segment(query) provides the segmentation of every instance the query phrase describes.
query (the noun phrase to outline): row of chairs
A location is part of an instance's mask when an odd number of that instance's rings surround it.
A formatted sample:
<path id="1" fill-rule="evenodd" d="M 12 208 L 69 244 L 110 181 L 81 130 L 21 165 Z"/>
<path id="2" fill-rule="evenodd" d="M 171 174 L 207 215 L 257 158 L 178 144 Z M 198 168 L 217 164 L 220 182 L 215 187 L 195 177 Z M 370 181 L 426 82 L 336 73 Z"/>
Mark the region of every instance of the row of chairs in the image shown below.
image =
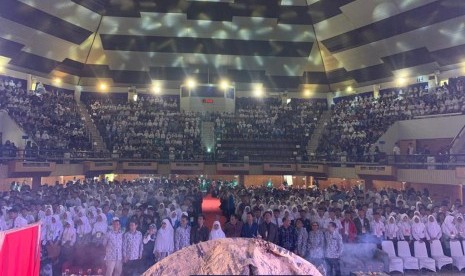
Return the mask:
<path id="1" fill-rule="evenodd" d="M 418 270 L 424 268 L 436 272 L 436 268 L 439 270 L 445 265 L 451 264 L 456 267 L 460 272 L 465 266 L 465 255 L 460 241 L 456 240 L 450 241 L 451 257 L 445 255 L 440 240 L 434 240 L 431 244 L 430 249 L 431 253 L 431 257 L 428 256 L 426 244 L 418 241 L 414 241 L 414 256 L 412 256 L 409 245 L 407 241 L 398 241 L 397 246 L 398 255 L 396 255 L 392 241 L 382 241 L 382 250 L 387 253 L 389 260 L 389 272 L 397 271 L 403 273 L 405 269 L 414 269 Z M 463 241 L 463 248 L 465 248 L 465 241 Z"/>

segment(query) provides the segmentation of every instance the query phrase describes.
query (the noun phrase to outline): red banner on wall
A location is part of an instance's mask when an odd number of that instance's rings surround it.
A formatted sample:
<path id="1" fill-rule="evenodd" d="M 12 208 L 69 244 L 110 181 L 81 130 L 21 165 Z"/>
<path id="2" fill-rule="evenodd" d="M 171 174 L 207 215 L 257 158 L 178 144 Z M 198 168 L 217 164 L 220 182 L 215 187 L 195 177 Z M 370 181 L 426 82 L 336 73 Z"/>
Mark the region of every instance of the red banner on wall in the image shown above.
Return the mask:
<path id="1" fill-rule="evenodd" d="M 0 232 L 0 275 L 5 276 L 32 276 L 39 275 L 40 265 L 40 227 L 37 223 L 23 228 Z"/>

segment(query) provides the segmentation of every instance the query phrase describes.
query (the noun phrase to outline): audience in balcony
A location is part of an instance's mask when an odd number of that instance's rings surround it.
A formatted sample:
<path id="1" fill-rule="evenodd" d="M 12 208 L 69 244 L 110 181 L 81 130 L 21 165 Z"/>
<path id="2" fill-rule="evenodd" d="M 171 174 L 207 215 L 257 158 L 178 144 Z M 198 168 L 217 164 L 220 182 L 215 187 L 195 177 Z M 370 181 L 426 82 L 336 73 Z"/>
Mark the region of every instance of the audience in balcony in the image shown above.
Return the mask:
<path id="1" fill-rule="evenodd" d="M 90 104 L 90 113 L 108 147 L 114 153 L 124 158 L 145 158 L 179 160 L 192 160 L 201 158 L 203 151 L 200 141 L 200 126 L 201 118 L 199 114 L 179 111 L 179 97 L 149 97 L 140 97 L 137 102 L 121 104 L 114 104 L 110 99 L 97 101 Z"/>
<path id="2" fill-rule="evenodd" d="M 342 155 L 350 161 L 375 161 L 376 152 L 379 151 L 374 144 L 388 129 L 395 121 L 410 119 L 420 116 L 461 112 L 465 112 L 465 93 L 446 85 L 430 91 L 425 87 L 414 85 L 404 89 L 384 91 L 377 99 L 371 95 L 362 97 L 356 96 L 351 99 L 341 101 L 332 106 L 331 120 L 320 142 L 316 155 L 331 160 L 340 160 Z M 463 88 L 459 84 L 456 88 Z"/>
<path id="3" fill-rule="evenodd" d="M 70 95 L 60 91 L 47 91 L 44 93 L 39 93 L 24 90 L 22 84 L 12 85 L 15 82 L 9 81 L 7 86 L 5 80 L 0 82 L 5 84 L 0 89 L 0 108 L 6 109 L 8 113 L 37 145 L 43 155 L 48 156 L 63 156 L 64 152 L 68 151 L 91 150 L 91 145 L 90 140 L 73 95 Z"/>

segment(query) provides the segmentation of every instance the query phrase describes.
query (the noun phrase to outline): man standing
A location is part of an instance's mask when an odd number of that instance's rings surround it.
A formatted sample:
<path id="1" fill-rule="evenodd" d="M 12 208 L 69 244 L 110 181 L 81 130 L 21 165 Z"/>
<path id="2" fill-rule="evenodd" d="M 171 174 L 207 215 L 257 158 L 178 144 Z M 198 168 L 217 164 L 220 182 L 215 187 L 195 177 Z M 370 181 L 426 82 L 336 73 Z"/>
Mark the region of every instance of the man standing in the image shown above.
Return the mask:
<path id="1" fill-rule="evenodd" d="M 342 237 L 339 233 L 336 228 L 336 224 L 333 222 L 329 222 L 328 227 L 328 231 L 325 235 L 326 241 L 326 247 L 325 254 L 326 260 L 328 267 L 327 276 L 341 276 L 340 268 L 339 259 L 341 255 L 343 247 Z"/>
<path id="2" fill-rule="evenodd" d="M 280 209 L 277 208 L 273 210 L 273 216 L 272 223 L 273 223 L 279 228 L 281 225 L 282 227 L 282 219 L 280 213 Z"/>
<path id="3" fill-rule="evenodd" d="M 288 250 L 293 252 L 296 250 L 297 240 L 297 233 L 295 228 L 290 224 L 291 222 L 289 218 L 285 217 L 283 219 L 283 224 L 279 229 L 279 240 L 278 245 Z"/>
<path id="4" fill-rule="evenodd" d="M 205 218 L 203 214 L 198 215 L 197 223 L 198 224 L 191 228 L 190 240 L 190 244 L 196 244 L 202 242 L 207 241 L 209 237 L 209 229 L 204 224 L 204 220 Z"/>
<path id="5" fill-rule="evenodd" d="M 255 238 L 257 237 L 258 229 L 258 224 L 254 222 L 254 218 L 252 212 L 248 212 L 246 218 L 246 222 L 243 226 L 241 232 L 241 237 L 246 238 Z"/>
<path id="6" fill-rule="evenodd" d="M 190 245 L 191 226 L 188 223 L 188 218 L 185 214 L 181 217 L 180 226 L 176 229 L 175 234 L 175 243 L 174 250 L 177 251 L 181 249 Z"/>
<path id="7" fill-rule="evenodd" d="M 225 224 L 224 230 L 226 237 L 231 238 L 240 237 L 243 225 L 243 223 L 242 222 L 238 220 L 237 215 L 233 214 L 230 216 L 230 220 L 229 222 Z"/>
<path id="8" fill-rule="evenodd" d="M 272 215 L 270 211 L 266 211 L 264 215 L 264 222 L 259 225 L 258 232 L 261 237 L 265 240 L 273 243 L 278 244 L 279 240 L 278 233 L 278 226 L 272 223 Z"/>
<path id="9" fill-rule="evenodd" d="M 120 228 L 121 228 L 119 218 L 113 216 L 112 223 L 112 228 L 105 237 L 104 243 L 106 250 L 105 260 L 106 262 L 106 276 L 120 276 L 122 273 L 122 263 L 123 257 L 122 253 L 123 239 L 123 235 Z"/>
<path id="10" fill-rule="evenodd" d="M 140 265 L 139 261 L 142 257 L 143 250 L 142 235 L 141 231 L 137 231 L 137 222 L 131 221 L 129 224 L 129 231 L 123 235 L 123 253 L 124 271 L 124 275 L 130 275 L 139 274 L 138 269 Z"/>
<path id="11" fill-rule="evenodd" d="M 14 229 L 23 227 L 28 225 L 27 220 L 22 216 L 18 215 L 18 211 L 16 208 L 12 208 L 8 211 L 9 215 L 9 216 L 12 222 L 11 225 L 11 229 Z"/>
<path id="12" fill-rule="evenodd" d="M 368 219 L 365 215 L 365 211 L 361 208 L 358 213 L 358 217 L 354 218 L 354 223 L 357 230 L 357 241 L 359 242 L 363 242 L 365 241 L 365 237 L 371 232 L 370 229 L 370 223 Z"/>

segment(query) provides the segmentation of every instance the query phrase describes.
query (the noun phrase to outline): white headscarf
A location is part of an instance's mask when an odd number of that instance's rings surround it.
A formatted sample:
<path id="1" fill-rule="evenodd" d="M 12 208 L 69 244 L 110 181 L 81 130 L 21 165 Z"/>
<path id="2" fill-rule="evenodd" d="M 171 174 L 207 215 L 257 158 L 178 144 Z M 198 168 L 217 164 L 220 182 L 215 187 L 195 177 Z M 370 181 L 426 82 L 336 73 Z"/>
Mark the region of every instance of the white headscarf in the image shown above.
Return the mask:
<path id="1" fill-rule="evenodd" d="M 422 223 L 421 219 L 419 216 L 415 215 L 412 220 L 412 235 L 415 237 L 425 238 L 427 234 L 426 231 L 424 223 Z M 417 220 L 418 220 L 418 222 L 414 221 Z"/>
<path id="2" fill-rule="evenodd" d="M 76 233 L 76 229 L 74 228 L 74 224 L 72 220 L 70 219 L 69 219 L 65 221 L 65 225 L 67 223 L 71 226 L 67 227 L 64 227 L 62 239 L 63 242 L 70 241 L 72 241 L 74 244 Z"/>
<path id="3" fill-rule="evenodd" d="M 457 214 L 455 218 L 456 218 L 456 226 L 455 224 L 458 233 L 462 238 L 465 233 L 465 221 L 462 215 L 461 214 Z M 459 222 L 459 217 L 462 221 L 463 222 Z"/>
<path id="4" fill-rule="evenodd" d="M 218 239 L 225 238 L 225 234 L 222 229 L 219 221 L 215 221 L 213 224 L 213 227 L 210 233 L 210 235 L 209 240 L 213 240 Z M 218 229 L 214 229 L 215 225 L 218 225 Z"/>
<path id="5" fill-rule="evenodd" d="M 105 214 L 101 213 L 101 214 L 97 216 L 97 218 L 100 217 L 101 219 L 101 221 L 96 221 L 93 226 L 92 235 L 93 235 L 99 232 L 103 233 L 103 234 L 107 232 L 108 228 L 107 219 Z"/>
<path id="6" fill-rule="evenodd" d="M 55 222 L 53 222 L 51 218 L 50 222 L 49 227 L 46 228 L 47 234 L 47 241 L 54 241 L 61 237 L 61 235 L 63 231 L 63 226 L 61 221 L 59 217 L 59 215 L 53 215 L 52 217 Z"/>
<path id="7" fill-rule="evenodd" d="M 163 219 L 162 223 L 166 224 L 166 225 L 164 229 L 162 225 L 157 233 L 154 250 L 157 252 L 168 252 L 170 253 L 174 251 L 174 230 L 172 226 L 170 221 L 167 219 Z"/>
<path id="8" fill-rule="evenodd" d="M 389 216 L 388 220 L 386 222 L 385 226 L 386 236 L 389 238 L 397 238 L 399 229 L 398 225 L 396 224 L 396 220 L 394 216 Z M 391 218 L 394 221 L 392 222 L 391 223 Z"/>
<path id="9" fill-rule="evenodd" d="M 81 213 L 80 212 L 80 217 L 79 215 L 78 220 L 81 220 L 82 224 L 77 227 L 77 231 L 78 235 L 82 235 L 86 234 L 91 233 L 92 229 L 92 228 L 87 217 Z"/>
<path id="10" fill-rule="evenodd" d="M 426 229 L 431 239 L 440 239 L 442 236 L 442 232 L 441 228 L 433 215 L 429 215 L 428 218 L 428 220 L 426 224 Z M 434 219 L 433 220 L 433 222 L 430 221 L 430 218 Z"/>

